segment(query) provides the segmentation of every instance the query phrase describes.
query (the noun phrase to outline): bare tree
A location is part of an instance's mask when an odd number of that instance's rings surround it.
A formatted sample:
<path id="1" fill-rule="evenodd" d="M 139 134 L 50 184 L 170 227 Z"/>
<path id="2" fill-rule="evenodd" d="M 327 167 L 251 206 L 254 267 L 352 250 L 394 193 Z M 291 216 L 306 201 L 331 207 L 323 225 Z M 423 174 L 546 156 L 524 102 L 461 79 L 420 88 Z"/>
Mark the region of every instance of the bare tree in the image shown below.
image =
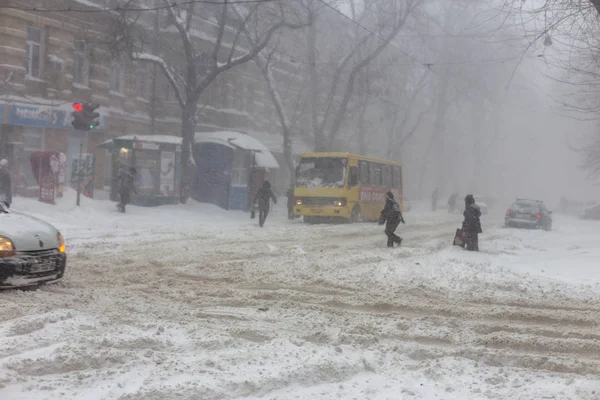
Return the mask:
<path id="1" fill-rule="evenodd" d="M 340 57 L 333 69 L 327 82 L 323 79 L 319 80 L 319 73 L 316 65 L 319 52 L 319 46 L 317 42 L 318 31 L 317 26 L 326 15 L 316 15 L 315 4 L 311 4 L 310 12 L 312 23 L 307 36 L 308 65 L 310 81 L 312 113 L 312 127 L 314 138 L 314 147 L 316 151 L 324 151 L 332 149 L 336 140 L 355 90 L 357 79 L 365 67 L 378 57 L 405 25 L 409 18 L 424 1 L 420 0 L 367 0 L 362 4 L 363 12 L 355 18 L 359 23 L 374 26 L 374 28 L 363 31 L 360 37 L 355 37 L 356 30 L 347 30 L 352 38 L 350 46 L 344 46 L 346 53 Z M 327 18 L 345 18 L 339 14 L 327 15 Z M 327 8 L 334 8 L 329 4 Z"/>
<path id="2" fill-rule="evenodd" d="M 527 48 L 541 48 L 537 56 L 542 59 L 553 73 L 545 72 L 546 76 L 554 80 L 566 89 L 555 97 L 557 111 L 577 119 L 600 119 L 600 46 L 600 0 L 547 0 L 535 6 L 521 4 L 515 0 L 505 0 L 504 8 L 528 23 L 522 25 L 522 33 L 528 40 Z M 600 141 L 596 133 L 584 140 L 585 144 L 578 150 L 582 156 L 582 168 L 587 169 L 592 177 L 597 178 L 600 174 Z"/>
<path id="3" fill-rule="evenodd" d="M 284 0 L 268 1 L 260 1 L 246 4 L 242 7 L 232 5 L 226 0 L 220 5 L 191 2 L 180 6 L 168 0 L 163 0 L 167 16 L 167 25 L 174 28 L 176 35 L 170 37 L 168 45 L 162 47 L 162 51 L 151 51 L 157 48 L 146 44 L 147 30 L 140 13 L 128 11 L 124 6 L 115 21 L 113 33 L 117 50 L 127 52 L 131 59 L 155 65 L 160 69 L 173 90 L 177 102 L 181 110 L 182 165 L 181 201 L 185 202 L 189 194 L 194 165 L 192 148 L 197 121 L 196 117 L 201 95 L 219 75 L 254 59 L 267 45 L 275 33 L 283 28 L 296 29 L 305 26 L 289 8 Z M 216 17 L 217 24 L 213 42 L 203 40 L 203 30 L 212 13 Z M 252 36 L 252 41 L 244 40 L 243 32 Z"/>

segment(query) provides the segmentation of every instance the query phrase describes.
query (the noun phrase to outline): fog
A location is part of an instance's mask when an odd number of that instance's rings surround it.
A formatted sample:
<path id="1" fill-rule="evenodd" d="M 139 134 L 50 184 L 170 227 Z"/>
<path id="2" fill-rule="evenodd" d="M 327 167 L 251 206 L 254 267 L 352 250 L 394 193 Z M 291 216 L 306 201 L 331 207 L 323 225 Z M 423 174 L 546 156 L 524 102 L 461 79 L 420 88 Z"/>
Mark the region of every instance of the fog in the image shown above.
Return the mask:
<path id="1" fill-rule="evenodd" d="M 489 12 L 482 3 L 498 6 L 498 2 L 479 2 L 477 9 L 470 8 L 471 14 L 452 19 L 453 23 L 441 29 L 433 27 L 425 33 L 424 45 L 412 51 L 415 58 L 433 63 L 431 79 L 435 101 L 441 101 L 440 91 L 444 85 L 448 86 L 445 97 L 449 110 L 443 117 L 440 136 L 436 138 L 436 108 L 429 113 L 412 140 L 401 151 L 401 158 L 405 166 L 405 195 L 410 198 L 429 196 L 436 186 L 447 195 L 455 191 L 462 193 L 470 192 L 497 197 L 507 201 L 516 196 L 542 199 L 554 208 L 561 196 L 579 200 L 593 200 L 598 197 L 599 189 L 595 182 L 588 178 L 590 172 L 581 168 L 582 156 L 575 149 L 584 145 L 586 136 L 594 132 L 598 125 L 594 122 L 582 120 L 580 115 L 566 112 L 562 106 L 569 87 L 555 81 L 569 72 L 550 67 L 544 58 L 537 56 L 543 51 L 547 56 L 556 50 L 525 38 L 525 32 L 511 23 L 520 15 L 502 11 L 490 18 L 498 8 L 489 7 Z M 455 13 L 439 4 L 428 11 L 443 21 L 444 13 Z"/>
<path id="2" fill-rule="evenodd" d="M 305 83 L 315 79 L 316 93 L 291 91 L 303 98 L 299 121 L 290 131 L 313 143 L 315 150 L 352 151 L 367 155 L 402 161 L 404 165 L 405 196 L 410 199 L 428 198 L 436 187 L 444 197 L 456 192 L 492 196 L 508 202 L 515 197 L 527 197 L 543 200 L 554 208 L 561 196 L 580 201 L 594 200 L 600 193 L 599 189 L 582 165 L 581 149 L 596 128 L 596 123 L 564 109 L 570 85 L 558 83 L 571 72 L 547 62 L 552 56 L 568 49 L 559 40 L 549 47 L 540 33 L 541 17 L 507 6 L 505 0 L 465 1 L 353 1 L 347 0 L 318 8 L 315 29 L 318 39 L 312 49 L 304 31 L 287 32 L 283 37 L 292 38 L 282 47 L 267 46 L 299 61 Z M 347 109 L 343 108 L 347 86 L 354 68 L 386 39 L 397 8 L 408 4 L 415 6 L 398 32 L 380 54 L 370 60 L 356 75 Z M 346 68 L 337 70 L 345 56 L 358 47 L 357 42 L 364 43 Z M 336 127 L 338 111 L 344 116 L 338 133 Z M 311 109 L 320 127 L 311 126 Z M 310 58 L 311 50 L 315 52 L 313 65 Z"/>

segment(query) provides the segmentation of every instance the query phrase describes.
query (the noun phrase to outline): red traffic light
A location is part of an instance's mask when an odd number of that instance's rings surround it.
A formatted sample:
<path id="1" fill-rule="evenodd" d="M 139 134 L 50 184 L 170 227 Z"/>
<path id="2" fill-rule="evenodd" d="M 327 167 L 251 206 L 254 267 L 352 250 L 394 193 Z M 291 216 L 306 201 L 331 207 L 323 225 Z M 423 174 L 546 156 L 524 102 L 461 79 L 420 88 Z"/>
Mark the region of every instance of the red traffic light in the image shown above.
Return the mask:
<path id="1" fill-rule="evenodd" d="M 72 105 L 74 110 L 79 112 L 83 110 L 83 107 L 81 103 L 73 103 Z"/>

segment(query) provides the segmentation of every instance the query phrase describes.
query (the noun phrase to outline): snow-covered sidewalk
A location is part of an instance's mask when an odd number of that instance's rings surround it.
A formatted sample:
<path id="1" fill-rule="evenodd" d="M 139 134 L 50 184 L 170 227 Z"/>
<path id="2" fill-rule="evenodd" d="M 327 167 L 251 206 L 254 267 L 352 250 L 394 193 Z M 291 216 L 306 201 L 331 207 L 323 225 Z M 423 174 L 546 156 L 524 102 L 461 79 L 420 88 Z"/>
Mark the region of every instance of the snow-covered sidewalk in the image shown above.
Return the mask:
<path id="1" fill-rule="evenodd" d="M 213 206 L 193 204 L 146 209 L 132 206 L 127 215 L 118 214 L 112 202 L 86 201 L 80 210 L 65 201 L 54 207 L 26 200 L 15 206 L 50 221 L 65 233 L 71 253 L 65 282 L 35 291 L 0 291 L 0 399 L 22 400 L 53 399 L 295 399 L 600 399 L 600 272 L 593 261 L 599 257 L 600 224 L 556 216 L 554 232 L 503 229 L 501 218 L 485 217 L 481 254 L 467 253 L 449 244 L 461 216 L 417 211 L 406 214 L 407 224 L 398 229 L 405 240 L 401 248 L 387 249 L 381 227 L 371 224 L 309 226 L 285 219 L 285 210 L 277 209 L 262 230 L 244 213 L 223 211 Z"/>

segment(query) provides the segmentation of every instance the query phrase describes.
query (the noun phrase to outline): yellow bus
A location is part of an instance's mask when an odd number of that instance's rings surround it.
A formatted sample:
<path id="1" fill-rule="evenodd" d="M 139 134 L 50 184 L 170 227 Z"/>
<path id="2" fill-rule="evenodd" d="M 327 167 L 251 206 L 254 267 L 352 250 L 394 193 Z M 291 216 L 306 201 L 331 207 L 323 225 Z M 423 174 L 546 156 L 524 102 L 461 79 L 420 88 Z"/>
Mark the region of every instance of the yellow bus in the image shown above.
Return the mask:
<path id="1" fill-rule="evenodd" d="M 377 221 L 385 202 L 387 191 L 393 192 L 403 212 L 403 194 L 402 165 L 397 162 L 373 158 L 347 153 L 337 153 L 321 152 L 302 154 L 296 173 L 296 184 L 294 192 L 294 215 L 304 217 L 304 221 L 308 223 L 320 222 L 330 219 L 344 219 L 351 222 L 366 221 Z"/>

